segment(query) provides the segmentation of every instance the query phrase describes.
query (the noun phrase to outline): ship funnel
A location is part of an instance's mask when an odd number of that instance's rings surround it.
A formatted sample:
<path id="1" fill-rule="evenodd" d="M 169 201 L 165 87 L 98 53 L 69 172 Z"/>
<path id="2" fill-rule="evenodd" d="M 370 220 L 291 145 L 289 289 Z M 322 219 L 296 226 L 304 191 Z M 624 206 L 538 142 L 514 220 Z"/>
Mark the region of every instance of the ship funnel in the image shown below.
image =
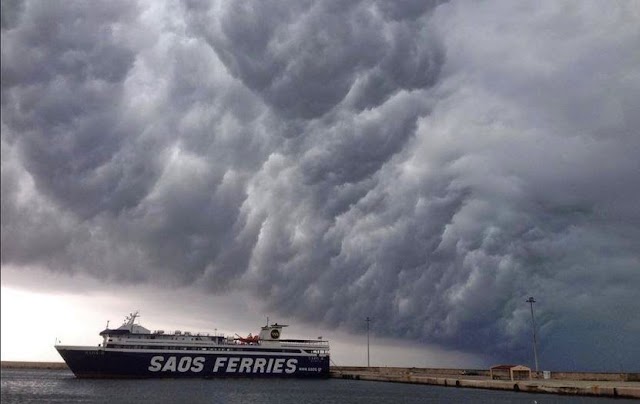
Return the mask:
<path id="1" fill-rule="evenodd" d="M 263 341 L 275 340 L 279 340 L 282 332 L 282 328 L 289 326 L 275 323 L 273 324 L 262 327 L 259 335 L 259 339 Z"/>

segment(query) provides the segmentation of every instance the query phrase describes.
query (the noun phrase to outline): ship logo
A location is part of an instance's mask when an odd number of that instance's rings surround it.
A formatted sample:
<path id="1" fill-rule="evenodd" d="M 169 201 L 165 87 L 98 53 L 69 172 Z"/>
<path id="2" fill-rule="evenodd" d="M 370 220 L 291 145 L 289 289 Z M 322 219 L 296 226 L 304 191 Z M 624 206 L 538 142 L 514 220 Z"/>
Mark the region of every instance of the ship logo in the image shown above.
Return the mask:
<path id="1" fill-rule="evenodd" d="M 270 335 L 272 339 L 278 339 L 280 337 L 280 333 L 279 330 L 275 329 L 272 329 Z"/>
<path id="2" fill-rule="evenodd" d="M 178 371 L 183 373 L 188 371 L 195 372 L 200 372 L 203 370 L 205 359 L 204 357 L 196 357 L 194 358 L 186 356 L 179 359 L 175 356 L 171 356 L 165 361 L 165 356 L 155 356 L 151 358 L 148 370 L 152 372 L 156 372 L 160 371 L 165 372 L 174 372 Z"/>

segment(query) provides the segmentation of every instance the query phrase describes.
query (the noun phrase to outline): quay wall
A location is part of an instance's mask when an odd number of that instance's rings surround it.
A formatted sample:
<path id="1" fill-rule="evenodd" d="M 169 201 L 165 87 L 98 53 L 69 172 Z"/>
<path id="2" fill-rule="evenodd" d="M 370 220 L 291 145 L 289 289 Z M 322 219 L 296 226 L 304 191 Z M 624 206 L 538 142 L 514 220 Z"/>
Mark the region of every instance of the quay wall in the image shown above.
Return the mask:
<path id="1" fill-rule="evenodd" d="M 374 372 L 382 374 L 399 374 L 406 373 L 450 376 L 480 376 L 489 377 L 491 372 L 487 369 L 469 369 L 447 368 L 416 368 L 394 367 L 371 367 L 347 366 L 331 366 L 332 370 L 343 372 Z M 562 372 L 550 371 L 551 378 L 555 380 L 596 381 L 631 381 L 640 382 L 640 373 L 612 372 Z M 532 379 L 543 379 L 543 371 L 532 371 Z"/>
<path id="2" fill-rule="evenodd" d="M 640 398 L 640 382 L 636 381 L 639 377 L 639 373 L 599 373 L 577 372 L 561 372 L 551 373 L 551 379 L 544 379 L 542 372 L 537 372 L 536 377 L 529 380 L 491 380 L 488 370 L 468 369 L 443 369 L 384 367 L 343 367 L 333 366 L 331 370 L 331 377 L 336 378 L 391 382 L 422 384 L 436 385 L 450 387 L 460 387 L 556 394 L 610 397 Z"/>
<path id="3" fill-rule="evenodd" d="M 419 368 L 411 367 L 413 368 L 397 367 L 369 367 L 347 366 L 332 366 L 331 370 L 346 372 L 364 372 L 362 371 L 373 372 L 383 374 L 395 374 L 410 373 L 419 374 L 440 375 L 453 376 L 465 374 L 470 375 L 489 376 L 489 371 L 484 369 L 465 369 L 443 368 Z"/>
<path id="4" fill-rule="evenodd" d="M 596 372 L 551 372 L 553 379 L 566 380 L 598 381 L 627 381 L 640 382 L 640 373 L 636 373 L 612 372 L 608 373 Z"/>

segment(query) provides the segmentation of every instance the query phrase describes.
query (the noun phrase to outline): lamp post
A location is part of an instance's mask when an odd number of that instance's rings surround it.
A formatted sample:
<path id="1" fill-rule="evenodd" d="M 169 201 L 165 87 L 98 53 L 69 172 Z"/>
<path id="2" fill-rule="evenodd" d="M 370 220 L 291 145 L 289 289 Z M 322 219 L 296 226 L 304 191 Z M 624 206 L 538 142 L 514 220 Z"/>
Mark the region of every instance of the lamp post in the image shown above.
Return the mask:
<path id="1" fill-rule="evenodd" d="M 533 308 L 533 303 L 537 302 L 535 301 L 534 297 L 529 297 L 525 302 L 530 303 L 531 313 L 532 322 L 533 336 L 533 347 L 534 353 L 535 367 L 537 373 L 538 371 L 538 363 L 537 348 L 536 329 L 534 313 Z"/>
<path id="2" fill-rule="evenodd" d="M 367 329 L 367 367 L 370 367 L 370 357 L 369 332 L 370 327 L 369 326 L 371 319 L 370 317 L 366 317 Z"/>

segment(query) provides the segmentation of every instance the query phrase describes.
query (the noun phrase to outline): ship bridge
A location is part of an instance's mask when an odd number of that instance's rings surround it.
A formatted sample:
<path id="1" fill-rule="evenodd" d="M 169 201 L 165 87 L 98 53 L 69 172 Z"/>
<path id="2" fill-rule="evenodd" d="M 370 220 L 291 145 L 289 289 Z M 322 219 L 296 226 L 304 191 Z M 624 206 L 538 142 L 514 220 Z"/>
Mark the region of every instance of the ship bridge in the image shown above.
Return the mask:
<path id="1" fill-rule="evenodd" d="M 140 317 L 137 311 L 135 313 L 131 313 L 130 315 L 126 317 L 124 322 L 119 328 L 115 329 L 109 329 L 107 323 L 107 328 L 101 332 L 100 332 L 99 336 L 115 335 L 138 334 L 149 334 L 152 332 L 150 330 L 140 325 L 135 323 L 136 318 Z"/>

